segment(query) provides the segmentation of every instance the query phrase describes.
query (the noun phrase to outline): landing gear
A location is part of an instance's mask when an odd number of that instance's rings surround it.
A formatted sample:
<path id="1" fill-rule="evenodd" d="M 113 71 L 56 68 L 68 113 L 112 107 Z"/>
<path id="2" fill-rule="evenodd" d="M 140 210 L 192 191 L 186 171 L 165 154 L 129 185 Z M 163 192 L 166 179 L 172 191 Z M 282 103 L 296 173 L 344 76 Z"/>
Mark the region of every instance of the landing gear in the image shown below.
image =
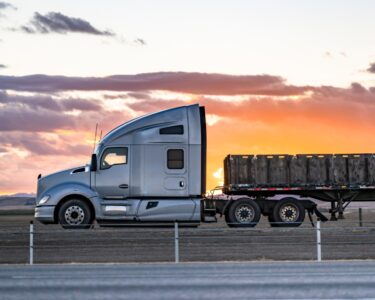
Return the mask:
<path id="1" fill-rule="evenodd" d="M 330 212 L 331 214 L 330 221 L 336 221 L 338 220 L 336 216 L 336 206 L 334 201 L 331 202 L 331 207 Z"/>
<path id="2" fill-rule="evenodd" d="M 349 204 L 354 200 L 356 199 L 359 194 L 358 192 L 348 195 L 342 194 L 344 193 L 337 192 L 331 202 L 331 207 L 330 211 L 331 215 L 330 221 L 336 221 L 339 219 L 345 219 L 344 216 L 344 211 Z M 338 218 L 336 217 L 336 213 L 338 213 Z"/>

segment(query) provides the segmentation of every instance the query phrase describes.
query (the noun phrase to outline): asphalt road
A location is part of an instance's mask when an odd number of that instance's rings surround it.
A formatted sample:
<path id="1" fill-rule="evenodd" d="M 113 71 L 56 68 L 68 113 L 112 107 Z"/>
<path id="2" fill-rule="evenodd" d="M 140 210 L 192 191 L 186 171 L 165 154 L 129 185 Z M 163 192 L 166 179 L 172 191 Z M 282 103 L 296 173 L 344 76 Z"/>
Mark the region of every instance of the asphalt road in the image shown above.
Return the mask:
<path id="1" fill-rule="evenodd" d="M 352 261 L 350 262 L 330 262 L 318 263 L 314 262 L 252 263 L 235 263 L 167 264 L 68 265 L 0 266 L 0 298 L 5 300 L 12 299 L 91 299 L 133 299 L 249 299 L 375 299 L 375 261 Z"/>

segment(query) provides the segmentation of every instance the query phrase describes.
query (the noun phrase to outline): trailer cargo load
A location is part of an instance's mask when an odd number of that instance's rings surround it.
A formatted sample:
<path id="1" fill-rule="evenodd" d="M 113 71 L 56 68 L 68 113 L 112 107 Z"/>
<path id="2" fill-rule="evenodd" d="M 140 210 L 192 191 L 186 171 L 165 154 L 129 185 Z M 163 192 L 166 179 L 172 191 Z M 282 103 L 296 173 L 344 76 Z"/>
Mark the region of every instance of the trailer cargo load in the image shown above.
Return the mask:
<path id="1" fill-rule="evenodd" d="M 296 155 L 229 155 L 225 158 L 224 165 L 224 179 L 225 191 L 229 193 L 245 189 L 273 188 L 316 189 L 353 189 L 374 188 L 375 182 L 375 154 L 314 154 L 310 155 L 298 154 Z"/>

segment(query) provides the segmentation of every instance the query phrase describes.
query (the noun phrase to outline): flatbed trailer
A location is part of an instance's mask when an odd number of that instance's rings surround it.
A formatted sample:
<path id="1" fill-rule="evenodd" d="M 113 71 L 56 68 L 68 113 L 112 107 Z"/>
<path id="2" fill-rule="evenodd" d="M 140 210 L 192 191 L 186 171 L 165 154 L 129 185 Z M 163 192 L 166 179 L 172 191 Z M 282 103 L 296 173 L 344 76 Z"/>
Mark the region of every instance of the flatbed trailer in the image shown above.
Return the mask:
<path id="1" fill-rule="evenodd" d="M 311 209 L 311 202 L 305 200 L 301 201 L 301 198 L 311 198 L 322 201 L 331 202 L 331 220 L 337 220 L 337 213 L 339 218 L 343 218 L 344 209 L 353 201 L 375 201 L 375 154 L 367 153 L 359 154 L 299 154 L 295 155 L 281 154 L 259 155 L 228 155 L 224 161 L 224 185 L 223 190 L 224 194 L 234 196 L 240 195 L 254 199 L 260 206 L 263 214 L 270 217 L 270 221 L 274 221 L 275 217 L 272 212 L 278 202 L 267 199 L 276 195 L 288 195 L 289 200 L 301 203 L 307 209 Z M 299 196 L 293 200 L 290 195 Z"/>

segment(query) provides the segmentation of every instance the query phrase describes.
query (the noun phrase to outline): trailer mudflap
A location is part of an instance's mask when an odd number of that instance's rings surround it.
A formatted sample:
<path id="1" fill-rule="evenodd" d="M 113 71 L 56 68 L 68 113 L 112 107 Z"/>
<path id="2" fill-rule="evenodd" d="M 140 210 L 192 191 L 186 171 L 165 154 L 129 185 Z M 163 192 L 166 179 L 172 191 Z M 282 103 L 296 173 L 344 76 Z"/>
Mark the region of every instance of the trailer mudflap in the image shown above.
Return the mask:
<path id="1" fill-rule="evenodd" d="M 312 218 L 312 214 L 316 213 L 315 214 L 320 221 L 324 222 L 328 221 L 328 218 L 323 215 L 317 208 L 317 205 L 313 206 L 315 207 L 309 208 L 307 210 L 308 216 L 312 227 L 315 227 L 315 225 Z"/>
<path id="2" fill-rule="evenodd" d="M 314 212 L 317 217 L 323 222 L 329 221 L 328 220 L 328 218 L 321 213 L 318 209 L 316 205 L 313 209 Z"/>
<path id="3" fill-rule="evenodd" d="M 312 218 L 312 214 L 315 213 L 319 221 L 320 219 L 323 223 L 324 222 L 328 221 L 327 217 L 325 217 L 316 207 L 312 209 L 308 209 L 307 211 L 310 222 L 312 226 L 312 227 L 316 227 L 315 226 L 314 222 Z"/>

